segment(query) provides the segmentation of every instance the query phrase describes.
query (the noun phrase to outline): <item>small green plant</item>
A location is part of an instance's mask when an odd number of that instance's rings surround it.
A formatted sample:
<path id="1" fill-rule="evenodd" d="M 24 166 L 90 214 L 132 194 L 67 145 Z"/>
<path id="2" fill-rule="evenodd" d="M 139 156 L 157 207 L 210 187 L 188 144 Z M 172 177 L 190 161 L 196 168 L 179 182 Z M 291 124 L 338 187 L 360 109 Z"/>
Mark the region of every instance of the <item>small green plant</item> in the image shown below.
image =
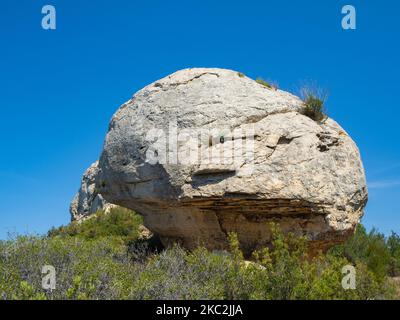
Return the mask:
<path id="1" fill-rule="evenodd" d="M 323 110 L 324 106 L 324 102 L 318 98 L 313 96 L 309 96 L 304 102 L 305 104 L 303 112 L 304 115 L 318 122 L 322 122 L 326 117 Z"/>
<path id="2" fill-rule="evenodd" d="M 260 77 L 256 79 L 256 82 L 264 86 L 265 87 L 269 88 L 269 89 L 277 91 L 279 87 L 278 83 L 274 81 L 267 81 Z"/>
<path id="3" fill-rule="evenodd" d="M 315 86 L 304 86 L 300 91 L 300 95 L 304 103 L 303 109 L 301 111 L 302 114 L 312 119 L 317 122 L 324 122 L 327 118 L 324 104 L 327 96 L 322 90 Z"/>
<path id="4" fill-rule="evenodd" d="M 256 82 L 270 89 L 273 89 L 273 86 L 265 80 L 259 77 L 259 78 L 256 79 Z"/>
<path id="5" fill-rule="evenodd" d="M 245 76 L 243 73 L 239 72 L 237 73 L 240 78 L 244 78 Z"/>

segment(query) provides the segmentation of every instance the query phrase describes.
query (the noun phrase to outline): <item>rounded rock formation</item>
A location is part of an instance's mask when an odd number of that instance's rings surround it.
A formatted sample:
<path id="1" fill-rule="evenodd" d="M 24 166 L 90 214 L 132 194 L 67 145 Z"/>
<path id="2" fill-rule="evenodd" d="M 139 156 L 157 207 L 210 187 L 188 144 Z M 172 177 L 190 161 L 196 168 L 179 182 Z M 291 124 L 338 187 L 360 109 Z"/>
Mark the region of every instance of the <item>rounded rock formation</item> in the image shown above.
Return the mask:
<path id="1" fill-rule="evenodd" d="M 323 249 L 344 240 L 353 232 L 361 217 L 367 200 L 367 190 L 363 168 L 358 149 L 350 137 L 336 122 L 329 118 L 320 123 L 302 114 L 304 103 L 292 94 L 262 85 L 233 70 L 197 68 L 182 70 L 149 85 L 138 92 L 116 112 L 110 123 L 96 177 L 96 187 L 108 202 L 132 209 L 143 215 L 146 227 L 160 236 L 164 244 L 178 242 L 190 249 L 202 244 L 210 249 L 225 249 L 228 245 L 227 234 L 234 231 L 246 253 L 271 242 L 271 234 L 268 222 L 278 222 L 282 231 L 308 236 L 312 248 Z"/>

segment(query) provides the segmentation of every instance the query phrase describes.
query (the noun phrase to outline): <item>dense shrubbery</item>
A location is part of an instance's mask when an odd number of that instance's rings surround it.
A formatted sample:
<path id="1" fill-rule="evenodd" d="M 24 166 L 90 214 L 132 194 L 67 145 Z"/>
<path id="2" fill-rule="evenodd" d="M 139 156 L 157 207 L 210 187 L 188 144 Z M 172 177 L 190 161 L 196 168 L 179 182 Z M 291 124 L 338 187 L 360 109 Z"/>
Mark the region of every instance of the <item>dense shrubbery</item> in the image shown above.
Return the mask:
<path id="1" fill-rule="evenodd" d="M 342 245 L 334 247 L 330 251 L 330 253 L 336 256 L 343 256 L 353 263 L 362 263 L 379 278 L 383 278 L 387 276 L 394 277 L 400 276 L 400 238 L 396 233 L 392 233 L 389 237 L 385 237 L 383 233 L 379 233 L 376 229 L 372 229 L 368 234 L 362 225 L 359 225 L 354 236 L 350 238 L 347 242 Z"/>
<path id="2" fill-rule="evenodd" d="M 4 299 L 116 299 L 127 295 L 124 284 L 129 282 L 129 278 L 134 271 L 126 256 L 124 244 L 107 239 L 87 240 L 71 237 L 50 239 L 41 237 L 19 237 L 13 240 L 3 243 L 0 254 L 0 297 Z M 53 292 L 46 292 L 41 288 L 42 268 L 45 264 L 55 266 L 57 272 L 56 276 L 57 286 Z"/>
<path id="3" fill-rule="evenodd" d="M 61 237 L 72 236 L 84 239 L 96 239 L 106 237 L 117 237 L 127 243 L 138 239 L 139 233 L 139 227 L 142 223 L 142 217 L 127 209 L 121 207 L 117 207 L 110 210 L 110 213 L 107 214 L 101 210 L 95 215 L 80 223 L 74 222 L 67 226 L 63 226 L 58 228 L 52 228 L 48 233 L 48 237 Z"/>
<path id="4" fill-rule="evenodd" d="M 210 252 L 203 248 L 188 252 L 178 246 L 156 253 L 146 249 L 147 242 L 137 240 L 140 217 L 131 212 L 125 211 L 118 218 L 115 210 L 109 217 L 101 214 L 80 224 L 52 230 L 47 237 L 18 237 L 12 240 L 0 242 L 0 298 L 5 299 L 369 299 L 392 298 L 393 291 L 384 274 L 399 267 L 393 261 L 399 254 L 399 243 L 397 235 L 384 240 L 385 250 L 381 250 L 381 241 L 376 232 L 367 233 L 360 227 L 355 237 L 346 244 L 312 260 L 305 258 L 306 242 L 304 238 L 297 239 L 293 235 L 283 236 L 276 225 L 272 225 L 274 232 L 273 246 L 253 253 L 253 262 L 245 261 L 236 236 L 231 233 L 231 249 L 229 253 Z M 57 288 L 48 293 L 41 288 L 41 269 L 43 265 L 54 265 L 57 272 Z M 357 290 L 344 290 L 341 285 L 342 274 L 341 270 L 350 260 L 357 268 Z M 390 252 L 384 268 L 377 262 L 381 258 L 373 256 Z"/>

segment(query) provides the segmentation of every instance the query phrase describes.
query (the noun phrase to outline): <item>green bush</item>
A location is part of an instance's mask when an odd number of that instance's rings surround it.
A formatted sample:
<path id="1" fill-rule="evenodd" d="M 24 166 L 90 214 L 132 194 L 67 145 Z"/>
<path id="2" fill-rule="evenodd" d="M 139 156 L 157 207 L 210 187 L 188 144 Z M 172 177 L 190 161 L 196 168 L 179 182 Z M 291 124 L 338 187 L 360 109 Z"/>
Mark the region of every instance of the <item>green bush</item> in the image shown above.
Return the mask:
<path id="1" fill-rule="evenodd" d="M 396 233 L 392 233 L 387 239 L 384 234 L 380 233 L 375 229 L 373 229 L 369 232 L 361 225 L 359 225 L 354 235 L 347 241 L 343 244 L 335 247 L 330 250 L 331 253 L 337 256 L 345 256 L 350 261 L 354 263 L 361 263 L 367 266 L 369 270 L 375 274 L 379 278 L 390 276 L 394 277 L 399 275 L 400 259 L 400 238 Z"/>
<path id="2" fill-rule="evenodd" d="M 312 119 L 317 122 L 321 122 L 325 121 L 327 117 L 324 104 L 327 96 L 323 91 L 314 85 L 304 86 L 300 91 L 300 95 L 303 100 L 304 105 L 301 111 L 302 114 Z"/>
<path id="3" fill-rule="evenodd" d="M 388 238 L 386 242 L 390 253 L 390 260 L 388 270 L 389 268 L 389 275 L 393 277 L 396 277 L 400 276 L 400 236 L 393 232 L 392 233 Z"/>
<path id="4" fill-rule="evenodd" d="M 273 237 L 271 250 L 267 249 L 255 253 L 256 260 L 261 265 L 265 267 L 268 274 L 269 281 L 261 282 L 260 283 L 264 290 L 259 291 L 260 298 L 275 299 L 368 299 L 389 298 L 393 296 L 392 289 L 385 279 L 378 279 L 375 275 L 370 272 L 358 272 L 356 279 L 356 290 L 344 290 L 340 282 L 344 275 L 340 272 L 344 266 L 351 264 L 346 258 L 329 254 L 316 256 L 311 260 L 306 255 L 307 243 L 305 238 L 296 238 L 292 233 L 285 236 L 281 233 L 276 225 L 272 225 Z M 364 270 L 367 268 L 362 263 L 355 265 L 356 270 Z"/>
<path id="5" fill-rule="evenodd" d="M 393 297 L 393 288 L 389 285 L 386 277 L 381 276 L 381 268 L 376 265 L 377 258 L 367 257 L 381 245 L 373 244 L 361 254 L 362 259 L 347 259 L 344 254 L 351 256 L 368 240 L 358 234 L 349 248 L 339 247 L 325 255 L 320 255 L 312 259 L 307 257 L 307 242 L 305 238 L 296 238 L 293 234 L 283 235 L 277 225 L 271 224 L 272 238 L 271 246 L 254 252 L 252 262 L 246 261 L 243 256 L 237 236 L 233 234 L 229 235 L 231 247 L 229 252 L 211 252 L 201 247 L 189 252 L 176 245 L 158 253 L 147 252 L 145 247 L 139 258 L 137 250 L 132 254 L 132 244 L 142 243 L 138 240 L 132 240 L 128 246 L 127 239 L 131 239 L 138 221 L 121 229 L 112 227 L 108 236 L 105 228 L 114 218 L 101 216 L 99 221 L 102 226 L 97 229 L 92 224 L 95 218 L 86 221 L 73 229 L 65 227 L 61 230 L 51 232 L 49 237 L 31 236 L 24 236 L 0 242 L 0 299 L 380 299 Z M 41 288 L 41 267 L 49 264 L 56 268 L 56 290 L 46 291 Z M 349 264 L 355 264 L 357 272 L 355 290 L 344 290 L 341 285 L 342 267 Z M 398 240 L 393 238 L 393 248 L 397 253 Z M 87 232 L 94 228 L 96 232 Z M 124 220 L 117 219 L 117 224 Z M 128 234 L 123 230 L 131 230 Z"/>
<path id="6" fill-rule="evenodd" d="M 86 240 L 76 237 L 52 238 L 24 236 L 2 243 L 0 255 L 0 298 L 6 299 L 118 299 L 128 295 L 129 287 L 129 281 L 134 271 L 125 252 L 125 247 L 122 242 L 117 242 L 112 239 L 103 238 L 94 240 Z M 52 291 L 46 291 L 41 287 L 42 269 L 44 265 L 53 265 L 56 269 L 56 289 Z"/>
<path id="7" fill-rule="evenodd" d="M 137 240 L 139 235 L 139 227 L 143 222 L 142 217 L 134 212 L 128 209 L 120 207 L 116 207 L 111 209 L 109 213 L 107 213 L 100 211 L 86 220 L 81 222 L 73 222 L 69 225 L 51 229 L 48 233 L 48 237 L 57 237 L 74 236 L 85 239 L 95 239 L 112 236 L 121 238 L 124 242 L 128 243 Z"/>
<path id="8" fill-rule="evenodd" d="M 324 101 L 318 98 L 313 96 L 309 96 L 304 102 L 305 104 L 301 114 L 303 114 L 308 117 L 318 122 L 321 122 L 326 119 L 326 116 L 324 112 Z"/>

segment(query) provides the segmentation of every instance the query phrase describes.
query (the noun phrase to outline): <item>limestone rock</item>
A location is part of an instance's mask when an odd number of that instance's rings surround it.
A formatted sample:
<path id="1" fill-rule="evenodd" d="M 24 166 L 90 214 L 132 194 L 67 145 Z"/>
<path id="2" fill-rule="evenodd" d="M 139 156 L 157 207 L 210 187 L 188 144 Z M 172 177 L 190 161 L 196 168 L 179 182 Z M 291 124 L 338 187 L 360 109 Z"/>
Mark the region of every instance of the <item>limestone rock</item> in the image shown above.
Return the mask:
<path id="1" fill-rule="evenodd" d="M 297 97 L 284 91 L 268 88 L 231 70 L 195 68 L 179 71 L 145 87 L 119 108 L 111 120 L 95 179 L 97 188 L 106 201 L 132 209 L 143 215 L 146 227 L 160 236 L 165 245 L 177 241 L 190 249 L 200 244 L 218 250 L 227 248 L 227 232 L 236 232 L 243 248 L 247 252 L 269 243 L 271 235 L 268 222 L 278 222 L 283 231 L 308 236 L 312 248 L 323 249 L 346 239 L 354 230 L 362 215 L 367 199 L 367 190 L 363 167 L 357 147 L 347 133 L 332 119 L 318 123 L 300 113 L 304 103 Z M 89 200 L 95 193 L 87 191 L 93 180 L 89 171 L 78 196 L 78 212 L 91 212 Z"/>
<path id="2" fill-rule="evenodd" d="M 81 221 L 95 213 L 99 210 L 103 210 L 107 212 L 112 208 L 116 206 L 109 203 L 97 192 L 95 185 L 95 179 L 98 173 L 98 161 L 97 161 L 91 165 L 84 174 L 81 181 L 81 185 L 79 190 L 72 201 L 70 205 L 70 212 L 72 221 Z"/>

